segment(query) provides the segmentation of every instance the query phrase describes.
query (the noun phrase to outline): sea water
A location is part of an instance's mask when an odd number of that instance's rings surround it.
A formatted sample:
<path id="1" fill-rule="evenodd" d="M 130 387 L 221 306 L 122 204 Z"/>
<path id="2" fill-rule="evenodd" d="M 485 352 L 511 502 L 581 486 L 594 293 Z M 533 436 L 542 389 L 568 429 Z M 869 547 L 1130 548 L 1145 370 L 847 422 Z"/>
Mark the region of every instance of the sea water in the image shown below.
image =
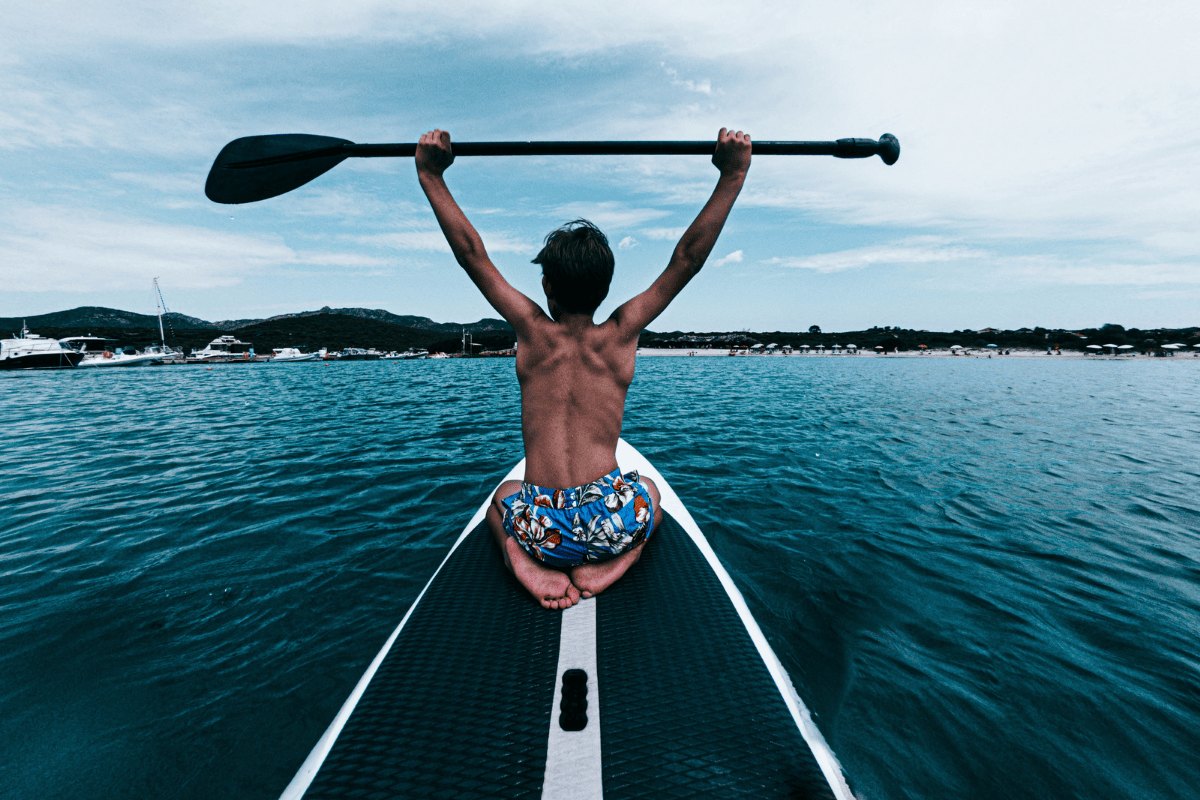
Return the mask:
<path id="1" fill-rule="evenodd" d="M 1200 361 L 796 358 L 641 358 L 622 434 L 670 479 L 737 583 L 861 798 L 1181 798 L 1200 793 Z M 3 375 L 0 390 L 0 798 L 268 798 L 277 797 L 478 505 L 521 454 L 519 395 L 511 359 L 150 368 Z"/>

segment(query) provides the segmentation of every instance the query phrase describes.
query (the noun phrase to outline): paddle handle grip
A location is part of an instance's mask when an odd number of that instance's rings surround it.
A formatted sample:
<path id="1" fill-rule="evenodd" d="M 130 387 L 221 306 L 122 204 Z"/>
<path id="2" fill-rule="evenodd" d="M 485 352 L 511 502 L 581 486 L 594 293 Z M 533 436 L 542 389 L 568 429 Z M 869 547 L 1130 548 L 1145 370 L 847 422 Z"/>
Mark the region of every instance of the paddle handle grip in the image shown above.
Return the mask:
<path id="1" fill-rule="evenodd" d="M 541 156 L 564 155 L 711 155 L 717 144 L 713 141 L 529 141 L 525 142 L 454 142 L 452 146 L 455 156 Z M 879 141 L 862 138 L 850 138 L 833 141 L 753 141 L 753 155 L 826 155 L 841 158 L 866 158 L 877 154 L 889 165 L 895 163 L 899 155 L 899 141 L 890 134 L 884 134 Z M 416 143 L 391 144 L 349 144 L 344 146 L 350 155 L 358 157 L 411 157 L 415 155 Z"/>

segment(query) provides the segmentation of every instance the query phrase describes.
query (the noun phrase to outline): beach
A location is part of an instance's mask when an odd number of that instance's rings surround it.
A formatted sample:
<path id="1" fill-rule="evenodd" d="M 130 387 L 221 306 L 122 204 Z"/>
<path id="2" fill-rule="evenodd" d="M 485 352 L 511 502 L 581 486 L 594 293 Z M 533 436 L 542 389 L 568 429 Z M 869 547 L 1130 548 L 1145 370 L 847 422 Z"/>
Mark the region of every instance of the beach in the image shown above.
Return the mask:
<path id="1" fill-rule="evenodd" d="M 1137 353 L 1116 355 L 1086 353 L 1079 351 L 1057 351 L 1051 355 L 1044 350 L 1017 348 L 1002 350 L 977 349 L 957 352 L 945 349 L 912 350 L 893 352 L 831 350 L 802 352 L 797 350 L 790 353 L 756 353 L 743 350 L 731 357 L 729 349 L 638 348 L 637 355 L 651 357 L 725 357 L 759 359 L 764 358 L 777 359 L 846 358 L 875 359 L 926 358 L 971 358 L 975 359 L 1008 358 L 1058 360 L 1067 359 L 1127 361 L 1131 360 L 1186 361 L 1196 360 L 1200 364 L 1198 353 L 1181 350 L 1175 356 L 1156 356 L 1152 354 Z"/>

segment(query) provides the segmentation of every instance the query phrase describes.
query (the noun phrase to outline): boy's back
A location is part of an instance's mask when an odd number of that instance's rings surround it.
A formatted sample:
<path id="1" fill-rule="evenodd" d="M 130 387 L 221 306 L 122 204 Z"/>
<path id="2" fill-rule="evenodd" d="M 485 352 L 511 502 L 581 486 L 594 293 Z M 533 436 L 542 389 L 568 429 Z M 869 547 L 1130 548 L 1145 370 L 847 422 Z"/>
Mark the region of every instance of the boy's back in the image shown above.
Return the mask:
<path id="1" fill-rule="evenodd" d="M 615 452 L 621 430 L 626 395 L 634 375 L 637 336 L 631 338 L 611 319 L 598 326 L 579 315 L 568 315 L 557 322 L 544 315 L 527 326 L 524 337 L 518 334 L 516 369 L 522 397 L 522 429 L 526 458 L 526 482 L 543 486 L 558 487 L 579 486 L 616 468 Z"/>
<path id="2" fill-rule="evenodd" d="M 511 286 L 492 264 L 480 238 L 453 199 L 441 174 L 454 162 L 448 133 L 436 129 L 421 137 L 415 159 L 420 182 L 458 262 L 496 310 L 514 327 L 518 342 L 516 368 L 522 396 L 522 428 L 526 457 L 525 481 L 505 483 L 497 490 L 488 518 L 508 564 L 522 584 L 547 608 L 564 608 L 609 586 L 635 562 L 660 516 L 657 487 L 634 473 L 620 475 L 615 458 L 627 392 L 634 375 L 637 341 L 642 330 L 661 313 L 704 264 L 743 185 L 751 154 L 750 136 L 720 130 L 713 162 L 722 173 L 712 196 L 678 243 L 667 267 L 648 289 L 623 304 L 602 324 L 594 324 L 593 313 L 607 293 L 614 260 L 603 233 L 581 219 L 550 234 L 535 263 L 541 264 L 549 313 Z"/>

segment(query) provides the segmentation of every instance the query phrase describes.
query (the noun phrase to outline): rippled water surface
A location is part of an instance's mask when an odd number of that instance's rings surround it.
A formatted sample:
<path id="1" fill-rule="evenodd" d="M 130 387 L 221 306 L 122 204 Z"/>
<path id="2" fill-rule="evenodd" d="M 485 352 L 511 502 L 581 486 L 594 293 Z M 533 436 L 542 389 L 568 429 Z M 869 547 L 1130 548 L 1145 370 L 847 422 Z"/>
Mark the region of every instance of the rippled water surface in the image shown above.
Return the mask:
<path id="1" fill-rule="evenodd" d="M 1200 409 L 1200 363 L 868 358 L 640 359 L 623 432 L 672 482 L 740 586 L 861 798 L 1178 798 L 1200 792 Z M 516 382 L 510 360 L 148 368 L 0 375 L 0 797 L 270 798 L 279 794 L 480 501 L 521 455 Z"/>

